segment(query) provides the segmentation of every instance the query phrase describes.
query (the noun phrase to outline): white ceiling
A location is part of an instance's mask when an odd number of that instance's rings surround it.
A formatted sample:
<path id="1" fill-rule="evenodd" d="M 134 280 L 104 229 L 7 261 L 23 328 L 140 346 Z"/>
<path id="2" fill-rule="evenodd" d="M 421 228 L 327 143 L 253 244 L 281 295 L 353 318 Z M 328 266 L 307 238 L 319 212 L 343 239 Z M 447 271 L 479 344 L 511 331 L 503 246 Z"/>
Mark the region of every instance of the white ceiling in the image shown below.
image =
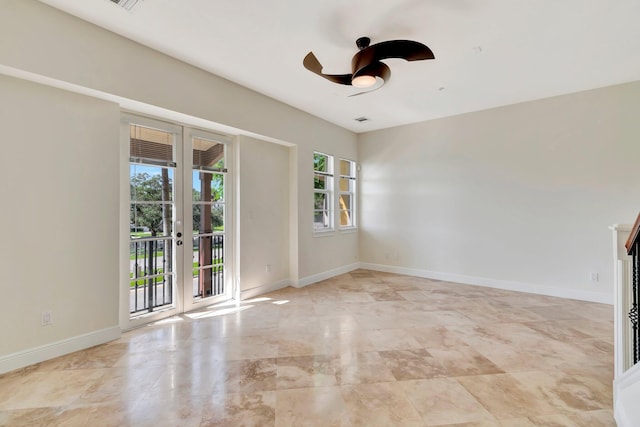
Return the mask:
<path id="1" fill-rule="evenodd" d="M 45 3 L 186 62 L 264 94 L 355 132 L 368 131 L 631 81 L 640 80 L 640 0 L 264 0 L 142 0 L 130 13 L 108 0 L 40 0 Z M 410 39 L 424 43 L 433 50 L 436 60 L 411 62 L 395 59 L 384 60 L 391 69 L 391 80 L 378 91 L 355 97 L 347 96 L 359 92 L 356 88 L 334 84 L 304 69 L 301 61 L 308 51 L 313 51 L 323 65 L 326 73 L 349 74 L 351 57 L 356 53 L 355 39 L 368 35 L 373 43 L 393 39 Z M 353 119 L 366 116 L 368 121 L 360 123 Z"/>

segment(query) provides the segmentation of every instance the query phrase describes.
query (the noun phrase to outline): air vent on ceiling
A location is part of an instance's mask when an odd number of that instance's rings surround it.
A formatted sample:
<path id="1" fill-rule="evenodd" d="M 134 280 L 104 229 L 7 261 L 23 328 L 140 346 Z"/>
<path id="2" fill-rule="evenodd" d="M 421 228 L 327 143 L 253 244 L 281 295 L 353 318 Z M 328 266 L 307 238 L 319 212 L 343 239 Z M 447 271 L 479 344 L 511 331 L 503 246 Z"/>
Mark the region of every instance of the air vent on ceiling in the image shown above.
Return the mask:
<path id="1" fill-rule="evenodd" d="M 366 117 L 357 117 L 359 118 L 355 118 L 354 120 L 360 122 L 364 122 L 370 120 Z"/>
<path id="2" fill-rule="evenodd" d="M 127 10 L 127 11 L 131 11 L 141 0 L 109 0 L 112 2 Z"/>

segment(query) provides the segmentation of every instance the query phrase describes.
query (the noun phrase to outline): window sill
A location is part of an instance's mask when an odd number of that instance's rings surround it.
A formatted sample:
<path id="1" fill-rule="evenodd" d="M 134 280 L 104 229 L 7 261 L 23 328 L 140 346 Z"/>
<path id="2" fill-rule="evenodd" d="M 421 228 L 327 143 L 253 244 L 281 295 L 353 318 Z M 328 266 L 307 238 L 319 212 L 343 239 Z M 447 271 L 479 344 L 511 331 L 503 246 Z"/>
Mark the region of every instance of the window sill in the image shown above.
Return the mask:
<path id="1" fill-rule="evenodd" d="M 344 228 L 340 228 L 339 231 L 341 233 L 347 233 L 345 234 L 352 233 L 356 233 L 358 232 L 358 228 L 356 227 L 342 227 Z"/>
<path id="2" fill-rule="evenodd" d="M 313 230 L 313 236 L 316 237 L 326 237 L 330 236 L 335 235 L 336 231 L 336 229 L 328 229 L 326 230 Z"/>

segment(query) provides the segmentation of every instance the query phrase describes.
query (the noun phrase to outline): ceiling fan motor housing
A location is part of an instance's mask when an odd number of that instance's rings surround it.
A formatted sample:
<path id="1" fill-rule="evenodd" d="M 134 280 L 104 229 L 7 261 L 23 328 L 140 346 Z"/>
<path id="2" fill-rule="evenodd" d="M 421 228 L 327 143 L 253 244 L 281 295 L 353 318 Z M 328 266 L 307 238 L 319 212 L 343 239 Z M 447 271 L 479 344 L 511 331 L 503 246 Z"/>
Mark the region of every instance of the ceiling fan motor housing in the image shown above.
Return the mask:
<path id="1" fill-rule="evenodd" d="M 357 47 L 361 50 L 366 48 L 369 47 L 371 41 L 369 37 L 360 37 L 356 42 Z"/>

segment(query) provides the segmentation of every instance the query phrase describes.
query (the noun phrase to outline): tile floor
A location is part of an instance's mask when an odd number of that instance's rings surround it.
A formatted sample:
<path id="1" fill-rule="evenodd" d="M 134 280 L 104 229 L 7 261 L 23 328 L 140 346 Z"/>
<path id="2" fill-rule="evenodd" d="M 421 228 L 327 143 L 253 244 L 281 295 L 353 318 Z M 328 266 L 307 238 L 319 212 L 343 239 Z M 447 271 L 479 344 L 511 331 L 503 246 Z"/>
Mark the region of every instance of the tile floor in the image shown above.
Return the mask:
<path id="1" fill-rule="evenodd" d="M 301 289 L 288 288 L 242 303 L 239 307 L 220 305 L 128 332 L 119 340 L 0 376 L 0 426 L 339 426 L 589 426 L 615 426 L 612 416 L 613 314 L 612 306 L 435 281 L 398 275 L 359 270 Z"/>

